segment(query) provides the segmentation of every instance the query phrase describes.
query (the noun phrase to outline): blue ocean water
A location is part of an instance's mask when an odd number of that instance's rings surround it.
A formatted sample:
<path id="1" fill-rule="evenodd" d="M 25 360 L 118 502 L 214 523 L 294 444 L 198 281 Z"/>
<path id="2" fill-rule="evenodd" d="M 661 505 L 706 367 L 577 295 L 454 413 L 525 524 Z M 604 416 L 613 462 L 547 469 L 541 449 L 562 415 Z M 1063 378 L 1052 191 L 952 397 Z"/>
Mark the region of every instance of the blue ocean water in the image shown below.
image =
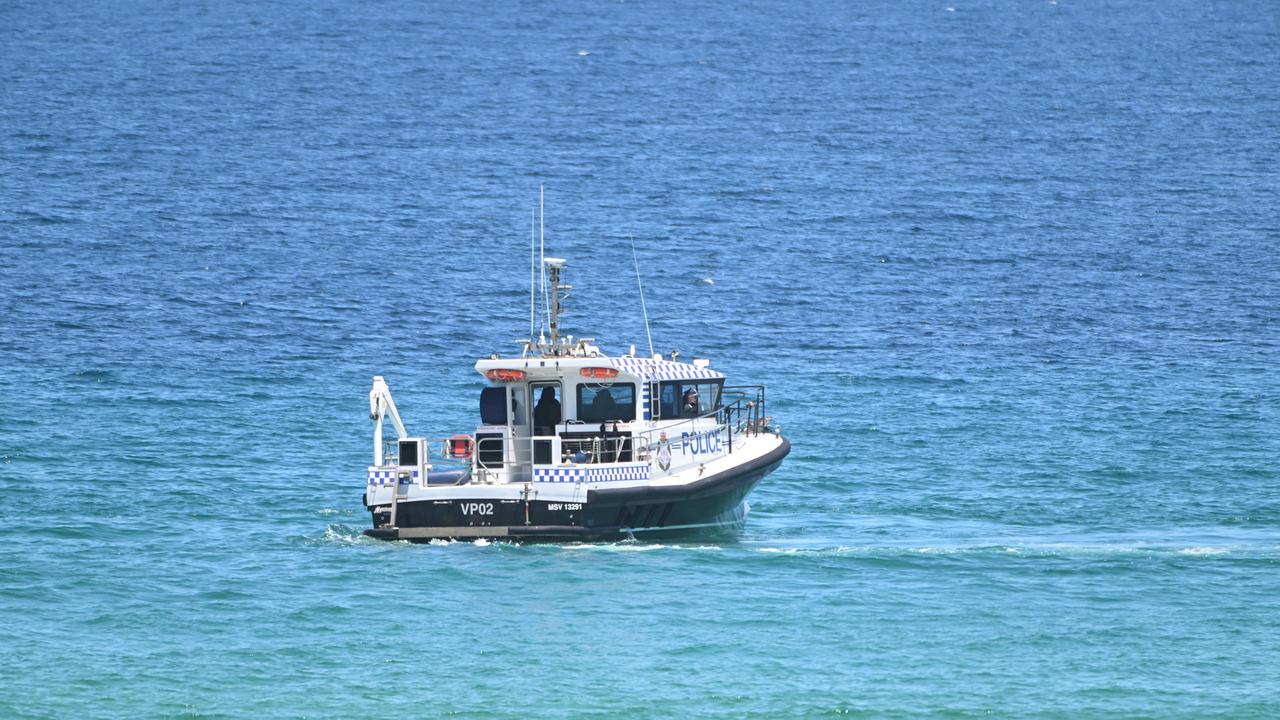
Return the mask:
<path id="1" fill-rule="evenodd" d="M 0 717 L 52 717 L 1036 717 L 1274 718 L 1280 715 L 1280 17 L 1273 2 L 1010 0 L 934 2 L 555 3 L 107 2 L 58 4 L 12 0 L 0 9 Z M 411 429 L 435 437 L 473 427 L 480 383 L 471 363 L 527 334 L 528 213 L 546 185 L 548 249 L 571 260 L 568 329 L 617 353 L 645 338 L 629 255 L 634 237 L 658 350 L 708 357 L 735 382 L 761 383 L 794 453 L 752 496 L 749 522 L 737 540 L 525 546 L 477 543 L 417 546 L 366 541 L 360 496 L 371 443 L 366 394 L 373 374 L 386 375 Z"/>

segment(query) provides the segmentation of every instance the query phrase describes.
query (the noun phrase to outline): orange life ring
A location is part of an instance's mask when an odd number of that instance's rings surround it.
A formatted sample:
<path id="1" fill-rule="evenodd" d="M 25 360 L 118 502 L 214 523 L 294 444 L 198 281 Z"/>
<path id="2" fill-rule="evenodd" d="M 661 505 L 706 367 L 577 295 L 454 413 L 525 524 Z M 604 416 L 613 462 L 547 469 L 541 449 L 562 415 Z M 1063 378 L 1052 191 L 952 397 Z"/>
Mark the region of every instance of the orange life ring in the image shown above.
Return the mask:
<path id="1" fill-rule="evenodd" d="M 472 456 L 473 439 L 467 435 L 455 435 L 450 438 L 450 455 L 455 458 L 464 459 L 470 459 Z"/>

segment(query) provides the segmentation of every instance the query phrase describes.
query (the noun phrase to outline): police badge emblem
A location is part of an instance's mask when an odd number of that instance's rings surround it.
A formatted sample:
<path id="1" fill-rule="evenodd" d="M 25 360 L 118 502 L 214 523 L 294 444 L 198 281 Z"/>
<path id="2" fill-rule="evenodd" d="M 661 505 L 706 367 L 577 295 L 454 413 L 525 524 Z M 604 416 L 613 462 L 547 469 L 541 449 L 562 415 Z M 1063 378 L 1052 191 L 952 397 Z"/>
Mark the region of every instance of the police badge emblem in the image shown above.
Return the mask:
<path id="1" fill-rule="evenodd" d="M 657 455 L 657 463 L 661 470 L 666 471 L 670 469 L 672 458 L 670 444 L 667 439 L 667 434 L 663 431 L 660 436 L 660 446 Z"/>

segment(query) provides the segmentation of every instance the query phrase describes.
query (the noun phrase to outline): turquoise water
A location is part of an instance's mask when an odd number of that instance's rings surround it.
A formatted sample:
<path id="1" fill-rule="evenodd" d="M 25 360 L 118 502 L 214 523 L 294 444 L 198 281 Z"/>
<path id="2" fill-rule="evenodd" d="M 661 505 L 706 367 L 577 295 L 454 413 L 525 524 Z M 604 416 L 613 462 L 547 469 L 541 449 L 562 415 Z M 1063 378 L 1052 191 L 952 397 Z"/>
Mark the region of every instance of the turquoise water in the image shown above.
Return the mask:
<path id="1" fill-rule="evenodd" d="M 569 8 L 537 2 L 473 6 L 275 2 L 158 7 L 129 1 L 55 6 L 19 0 L 0 10 L 0 646 L 0 717 L 759 717 L 1273 718 L 1280 715 L 1280 221 L 1280 22 L 1270 2 L 749 3 L 719 8 L 631 1 Z M 527 225 L 539 184 L 546 184 L 548 248 L 571 261 L 568 329 L 617 353 L 644 339 L 628 244 L 635 237 L 658 350 L 708 357 L 736 383 L 764 383 L 793 455 L 753 493 L 747 528 L 735 539 L 583 545 L 395 544 L 366 540 L 360 497 L 371 446 L 366 394 L 373 374 L 387 377 L 411 430 L 435 437 L 474 427 L 480 382 L 470 365 L 527 333 Z"/>

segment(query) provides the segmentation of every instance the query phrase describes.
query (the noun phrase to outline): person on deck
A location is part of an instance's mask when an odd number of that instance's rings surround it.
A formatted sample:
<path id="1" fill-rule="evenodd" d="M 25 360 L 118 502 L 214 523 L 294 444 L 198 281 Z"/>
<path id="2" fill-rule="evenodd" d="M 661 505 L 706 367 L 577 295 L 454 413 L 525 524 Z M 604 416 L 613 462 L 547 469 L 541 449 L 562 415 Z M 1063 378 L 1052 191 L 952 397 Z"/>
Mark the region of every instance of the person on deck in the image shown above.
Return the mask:
<path id="1" fill-rule="evenodd" d="M 545 387 L 541 392 L 538 402 L 534 409 L 534 417 L 535 435 L 545 436 L 554 434 L 554 427 L 561 421 L 561 409 L 560 404 L 556 398 L 555 388 Z"/>
<path id="2" fill-rule="evenodd" d="M 685 417 L 695 417 L 699 415 L 699 407 L 698 400 L 699 396 L 697 390 L 693 388 L 689 388 L 683 395 L 681 415 Z"/>
<path id="3" fill-rule="evenodd" d="M 605 387 L 598 392 L 592 402 L 593 411 L 597 418 L 607 421 L 613 421 L 621 419 L 620 412 L 609 388 Z"/>

